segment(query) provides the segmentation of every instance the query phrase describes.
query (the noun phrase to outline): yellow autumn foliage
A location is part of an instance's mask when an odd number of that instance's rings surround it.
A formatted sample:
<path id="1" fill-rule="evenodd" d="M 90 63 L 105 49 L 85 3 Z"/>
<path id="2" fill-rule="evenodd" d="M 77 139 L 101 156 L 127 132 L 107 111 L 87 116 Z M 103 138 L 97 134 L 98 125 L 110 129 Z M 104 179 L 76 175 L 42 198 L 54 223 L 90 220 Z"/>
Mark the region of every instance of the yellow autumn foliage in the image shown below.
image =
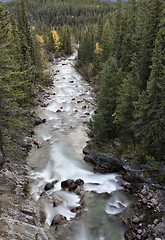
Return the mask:
<path id="1" fill-rule="evenodd" d="M 113 118 L 113 123 L 115 123 L 117 121 L 118 117 L 117 111 L 116 113 L 115 111 L 112 115 L 112 116 L 114 119 Z"/>
<path id="2" fill-rule="evenodd" d="M 41 35 L 36 35 L 37 38 L 40 43 L 43 44 L 44 42 L 42 34 L 41 36 L 39 36 Z"/>
<path id="3" fill-rule="evenodd" d="M 96 54 L 100 54 L 102 52 L 102 48 L 100 46 L 98 42 L 96 42 L 96 46 L 95 51 Z"/>
<path id="4" fill-rule="evenodd" d="M 54 47 L 56 51 L 59 51 L 61 46 L 61 43 L 58 35 L 56 30 L 53 28 L 53 30 L 51 32 L 53 37 L 54 43 Z"/>
<path id="5" fill-rule="evenodd" d="M 31 28 L 34 32 L 35 30 L 35 26 L 31 26 Z"/>

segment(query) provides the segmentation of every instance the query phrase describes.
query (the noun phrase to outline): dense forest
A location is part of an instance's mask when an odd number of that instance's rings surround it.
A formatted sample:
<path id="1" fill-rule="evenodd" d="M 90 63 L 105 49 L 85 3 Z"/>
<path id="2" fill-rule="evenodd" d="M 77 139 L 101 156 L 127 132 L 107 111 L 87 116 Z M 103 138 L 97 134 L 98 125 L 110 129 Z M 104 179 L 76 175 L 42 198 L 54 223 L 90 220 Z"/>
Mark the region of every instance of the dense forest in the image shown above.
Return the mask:
<path id="1" fill-rule="evenodd" d="M 1 133 L 4 143 L 6 135 L 8 140 L 23 130 L 24 112 L 28 110 L 33 94 L 34 86 L 41 83 L 46 84 L 43 80 L 43 52 L 47 53 L 51 59 L 49 52 L 54 53 L 56 58 L 60 52 L 67 55 L 72 52 L 71 45 L 74 41 L 79 43 L 78 56 L 76 67 L 94 87 L 97 93 L 97 111 L 88 124 L 89 130 L 88 135 L 92 137 L 96 145 L 109 152 L 121 155 L 136 155 L 140 162 L 147 163 L 157 168 L 165 161 L 165 97 L 164 93 L 165 87 L 165 0 L 133 0 L 112 2 L 91 0 L 30 0 L 26 1 L 12 1 L 5 4 L 13 15 L 11 16 L 0 2 L 0 22 L 1 26 L 0 31 L 1 53 L 0 62 L 0 87 L 1 97 L 0 102 L 1 120 Z"/>
<path id="2" fill-rule="evenodd" d="M 144 163 L 147 163 L 156 168 L 160 166 L 164 161 L 165 153 L 165 97 L 164 95 L 165 87 L 165 6 L 163 0 L 143 1 L 128 0 L 127 2 L 118 1 L 115 10 L 112 15 L 111 20 L 102 14 L 99 15 L 96 26 L 87 28 L 80 40 L 78 55 L 79 60 L 78 65 L 88 80 L 93 79 L 93 84 L 98 87 L 97 112 L 89 124 L 89 135 L 94 138 L 96 143 L 107 145 L 109 153 L 113 149 L 121 155 L 130 153 L 137 155 L 139 160 Z"/>
<path id="3" fill-rule="evenodd" d="M 26 130 L 31 124 L 31 118 L 33 114 L 30 112 L 30 108 L 35 100 L 34 90 L 36 90 L 38 84 L 44 87 L 52 81 L 50 79 L 44 71 L 44 66 L 43 51 L 35 33 L 31 29 L 26 12 L 24 1 L 21 1 L 17 10 L 17 21 L 5 8 L 1 1 L 0 4 L 0 52 L 1 50 L 0 59 L 0 116 L 1 114 L 0 123 L 0 149 L 4 159 L 9 157 L 16 160 L 25 155 L 22 141 L 23 135 L 26 136 L 29 134 Z"/>

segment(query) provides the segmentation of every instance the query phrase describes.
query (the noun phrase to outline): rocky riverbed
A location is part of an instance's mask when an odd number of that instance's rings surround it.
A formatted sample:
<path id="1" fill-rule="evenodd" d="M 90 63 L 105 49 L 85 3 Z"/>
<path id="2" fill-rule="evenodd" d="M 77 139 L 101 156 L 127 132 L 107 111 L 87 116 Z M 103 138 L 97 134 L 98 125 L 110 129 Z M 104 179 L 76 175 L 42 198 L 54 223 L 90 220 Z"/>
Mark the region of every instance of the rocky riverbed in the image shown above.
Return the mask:
<path id="1" fill-rule="evenodd" d="M 165 189 L 162 184 L 158 184 L 154 177 L 146 177 L 142 172 L 142 166 L 136 166 L 136 168 L 131 167 L 130 163 L 127 158 L 118 157 L 102 153 L 97 153 L 92 147 L 91 141 L 89 142 L 83 151 L 85 155 L 84 160 L 94 165 L 93 171 L 98 172 L 104 173 L 113 172 L 119 172 L 122 176 L 122 180 L 129 182 L 124 187 L 125 191 L 129 192 L 135 199 L 131 206 L 134 215 L 130 218 L 127 217 L 120 220 L 126 225 L 127 229 L 125 233 L 125 239 L 130 240 L 144 240 L 142 239 L 151 240 L 165 240 Z"/>

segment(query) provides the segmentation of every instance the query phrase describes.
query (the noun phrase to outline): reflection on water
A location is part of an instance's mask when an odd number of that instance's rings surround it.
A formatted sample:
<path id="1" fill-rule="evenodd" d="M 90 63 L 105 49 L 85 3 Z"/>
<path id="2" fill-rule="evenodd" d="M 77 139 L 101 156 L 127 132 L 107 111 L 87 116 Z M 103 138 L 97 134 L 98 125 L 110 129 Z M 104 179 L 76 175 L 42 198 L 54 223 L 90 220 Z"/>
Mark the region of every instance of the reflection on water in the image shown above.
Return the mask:
<path id="1" fill-rule="evenodd" d="M 69 240 L 122 240 L 124 235 L 124 230 L 119 221 L 119 214 L 124 212 L 125 208 L 130 204 L 126 196 L 119 193 L 121 188 L 118 182 L 117 174 L 103 174 L 93 173 L 90 166 L 83 161 L 83 155 L 82 150 L 85 145 L 88 138 L 86 134 L 86 126 L 85 122 L 89 120 L 94 111 L 92 93 L 90 92 L 91 86 L 82 79 L 69 62 L 73 62 L 76 55 L 76 53 L 69 59 L 59 61 L 57 65 L 50 67 L 55 71 L 59 70 L 54 79 L 54 87 L 50 90 L 56 95 L 51 95 L 47 103 L 47 107 L 38 109 L 38 115 L 47 120 L 44 125 L 40 125 L 35 128 L 35 138 L 44 142 L 41 148 L 33 150 L 29 158 L 29 163 L 32 167 L 31 175 L 34 179 L 31 192 L 35 200 L 41 202 L 46 214 L 46 223 L 50 226 L 54 216 L 58 214 L 65 216 L 67 220 L 74 219 L 76 215 L 71 209 L 81 206 L 81 196 L 72 192 L 61 190 L 61 181 L 68 179 L 75 179 L 82 178 L 85 184 L 81 187 L 81 191 L 85 200 L 84 211 L 88 210 L 86 214 L 81 216 L 78 225 L 74 229 L 75 233 L 71 237 L 67 236 Z M 44 190 L 45 184 L 55 180 L 59 180 L 52 189 L 43 194 Z M 53 207 L 53 201 L 57 200 L 61 203 L 58 207 Z"/>

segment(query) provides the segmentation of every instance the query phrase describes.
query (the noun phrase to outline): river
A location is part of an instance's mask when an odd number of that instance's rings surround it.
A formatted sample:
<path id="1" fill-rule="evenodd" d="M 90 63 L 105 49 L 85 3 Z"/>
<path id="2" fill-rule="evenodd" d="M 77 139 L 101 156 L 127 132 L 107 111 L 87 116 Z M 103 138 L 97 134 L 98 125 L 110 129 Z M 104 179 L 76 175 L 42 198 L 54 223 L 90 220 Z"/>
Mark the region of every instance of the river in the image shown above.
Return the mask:
<path id="1" fill-rule="evenodd" d="M 39 201 L 46 215 L 45 224 L 48 233 L 50 231 L 50 239 L 65 240 L 65 239 L 74 240 L 120 240 L 124 239 L 124 228 L 120 221 L 120 217 L 123 217 L 126 213 L 130 202 L 127 195 L 123 191 L 118 181 L 119 177 L 118 174 L 103 174 L 93 173 L 91 166 L 84 162 L 82 151 L 86 144 L 88 137 L 86 133 L 87 129 L 86 123 L 91 117 L 94 112 L 94 94 L 91 90 L 91 87 L 73 67 L 75 59 L 77 53 L 75 52 L 72 56 L 58 60 L 51 65 L 50 70 L 54 76 L 54 86 L 47 90 L 51 94 L 45 102 L 45 107 L 40 107 L 36 110 L 39 117 L 46 119 L 46 123 L 36 126 L 34 130 L 35 134 L 34 138 L 44 143 L 41 147 L 33 149 L 29 155 L 28 162 L 31 167 L 30 173 L 33 179 L 31 190 L 31 194 L 36 201 Z M 83 179 L 84 183 L 80 190 L 81 194 L 64 190 L 61 189 L 61 181 L 69 179 L 75 180 L 79 178 Z M 56 230 L 50 226 L 53 218 L 58 214 L 65 216 L 68 221 L 60 228 Z M 44 190 L 45 184 L 55 180 L 59 180 L 52 189 L 43 194 Z M 81 206 L 81 213 L 77 218 L 75 212 L 71 211 L 72 209 Z M 53 200 L 59 201 L 63 204 L 53 208 Z"/>

